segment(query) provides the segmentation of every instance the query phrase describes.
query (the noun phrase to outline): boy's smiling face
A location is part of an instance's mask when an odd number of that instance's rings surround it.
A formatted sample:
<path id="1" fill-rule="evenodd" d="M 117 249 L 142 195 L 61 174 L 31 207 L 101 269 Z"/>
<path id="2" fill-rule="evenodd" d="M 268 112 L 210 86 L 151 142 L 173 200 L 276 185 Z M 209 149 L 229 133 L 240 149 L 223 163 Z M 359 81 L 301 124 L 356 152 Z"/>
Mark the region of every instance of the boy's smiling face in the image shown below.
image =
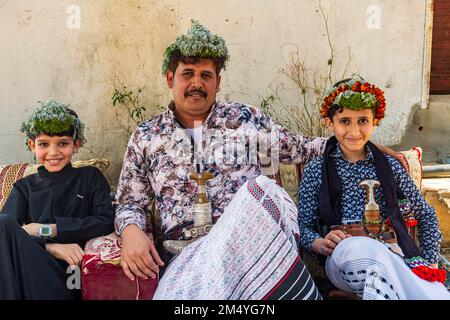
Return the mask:
<path id="1" fill-rule="evenodd" d="M 34 141 L 30 139 L 28 141 L 29 147 L 36 156 L 37 161 L 43 165 L 50 172 L 57 172 L 63 169 L 65 166 L 71 162 L 73 154 L 78 151 L 81 145 L 81 141 L 77 140 L 75 143 L 72 137 L 66 136 L 49 136 L 45 134 L 39 134 Z"/>
<path id="2" fill-rule="evenodd" d="M 326 118 L 325 120 L 328 127 L 334 134 L 340 145 L 341 150 L 346 157 L 347 158 L 351 158 L 358 157 L 362 155 L 365 156 L 365 151 L 364 146 L 369 139 L 371 138 L 374 126 L 374 115 L 372 109 L 365 109 L 356 111 L 347 108 L 343 108 L 342 112 L 337 112 L 332 116 L 332 122 L 330 118 Z"/>

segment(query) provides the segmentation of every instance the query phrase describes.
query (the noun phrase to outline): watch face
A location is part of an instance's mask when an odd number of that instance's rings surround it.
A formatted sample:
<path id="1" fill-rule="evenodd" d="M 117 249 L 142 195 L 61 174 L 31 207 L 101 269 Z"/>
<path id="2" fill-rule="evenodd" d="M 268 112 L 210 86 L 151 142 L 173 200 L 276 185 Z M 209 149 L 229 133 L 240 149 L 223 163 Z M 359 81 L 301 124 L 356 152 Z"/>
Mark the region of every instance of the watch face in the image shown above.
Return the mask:
<path id="1" fill-rule="evenodd" d="M 48 225 L 42 225 L 40 228 L 40 236 L 42 236 L 47 237 L 51 235 L 51 227 Z"/>

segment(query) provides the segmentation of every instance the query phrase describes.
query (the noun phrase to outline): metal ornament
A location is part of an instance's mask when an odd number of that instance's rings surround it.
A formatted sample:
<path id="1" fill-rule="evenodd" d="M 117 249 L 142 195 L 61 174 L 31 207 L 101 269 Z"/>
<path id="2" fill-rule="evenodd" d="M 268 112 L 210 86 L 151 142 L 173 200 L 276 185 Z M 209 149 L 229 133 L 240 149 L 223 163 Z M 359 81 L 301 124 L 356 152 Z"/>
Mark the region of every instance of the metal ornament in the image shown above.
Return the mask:
<path id="1" fill-rule="evenodd" d="M 206 172 L 202 173 L 190 173 L 190 179 L 195 180 L 198 185 L 198 194 L 195 200 L 193 208 L 193 213 L 194 225 L 190 228 L 184 228 L 182 231 L 182 239 L 176 240 L 167 240 L 163 242 L 163 246 L 170 252 L 176 255 L 180 253 L 184 248 L 199 238 L 209 233 L 213 225 L 212 218 L 212 208 L 207 196 L 205 185 L 207 180 L 214 178 L 213 174 Z"/>

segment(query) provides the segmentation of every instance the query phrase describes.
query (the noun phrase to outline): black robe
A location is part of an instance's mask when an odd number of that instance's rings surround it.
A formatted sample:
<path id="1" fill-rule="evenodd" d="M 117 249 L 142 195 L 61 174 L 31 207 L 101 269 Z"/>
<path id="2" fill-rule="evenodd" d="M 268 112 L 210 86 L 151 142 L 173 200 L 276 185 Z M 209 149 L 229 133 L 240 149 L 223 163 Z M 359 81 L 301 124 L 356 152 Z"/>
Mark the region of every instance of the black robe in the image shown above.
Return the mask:
<path id="1" fill-rule="evenodd" d="M 43 166 L 38 169 L 38 173 L 26 177 L 16 182 L 0 214 L 0 299 L 70 299 L 79 297 L 79 290 L 69 290 L 66 284 L 67 278 L 72 273 L 66 273 L 68 265 L 65 261 L 58 260 L 45 250 L 45 242 L 70 243 L 78 243 L 83 250 L 85 244 L 89 239 L 103 235 L 107 235 L 113 231 L 114 210 L 111 203 L 109 185 L 100 171 L 94 167 L 74 168 L 69 164 L 58 172 L 48 172 Z M 20 226 L 30 223 L 57 224 L 57 238 L 47 240 L 30 236 Z"/>

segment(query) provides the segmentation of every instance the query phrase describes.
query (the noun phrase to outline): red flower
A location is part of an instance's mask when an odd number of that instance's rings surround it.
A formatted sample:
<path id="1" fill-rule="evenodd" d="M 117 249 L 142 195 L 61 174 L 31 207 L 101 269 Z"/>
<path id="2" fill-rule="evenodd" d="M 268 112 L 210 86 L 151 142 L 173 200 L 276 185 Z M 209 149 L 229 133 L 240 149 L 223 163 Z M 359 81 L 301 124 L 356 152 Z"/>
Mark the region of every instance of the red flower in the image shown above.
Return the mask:
<path id="1" fill-rule="evenodd" d="M 361 83 L 358 81 L 354 83 L 352 87 L 352 91 L 356 92 L 360 92 L 361 90 Z"/>
<path id="2" fill-rule="evenodd" d="M 374 85 L 367 82 L 362 84 L 357 80 L 352 86 L 352 91 L 357 92 L 364 92 L 373 94 L 376 98 L 377 102 L 375 112 L 375 120 L 376 126 L 384 116 L 386 108 L 386 104 L 384 96 L 384 92 L 379 88 Z M 348 83 L 340 86 L 335 90 L 325 97 L 321 106 L 320 110 L 320 114 L 324 117 L 328 117 L 328 109 L 332 106 L 334 102 L 336 97 L 342 92 L 346 92 L 349 88 Z"/>
<path id="3" fill-rule="evenodd" d="M 412 269 L 413 273 L 414 273 L 421 278 L 428 281 L 433 282 L 438 281 L 444 283 L 446 279 L 446 271 L 441 269 L 435 269 L 430 267 L 424 266 L 419 266 Z"/>
<path id="4" fill-rule="evenodd" d="M 417 225 L 418 223 L 419 222 L 415 219 L 414 218 L 410 219 L 407 219 L 405 222 L 405 224 L 409 227 L 413 227 Z"/>
<path id="5" fill-rule="evenodd" d="M 390 218 L 387 218 L 385 222 L 385 224 L 391 227 L 392 227 L 392 224 Z"/>

